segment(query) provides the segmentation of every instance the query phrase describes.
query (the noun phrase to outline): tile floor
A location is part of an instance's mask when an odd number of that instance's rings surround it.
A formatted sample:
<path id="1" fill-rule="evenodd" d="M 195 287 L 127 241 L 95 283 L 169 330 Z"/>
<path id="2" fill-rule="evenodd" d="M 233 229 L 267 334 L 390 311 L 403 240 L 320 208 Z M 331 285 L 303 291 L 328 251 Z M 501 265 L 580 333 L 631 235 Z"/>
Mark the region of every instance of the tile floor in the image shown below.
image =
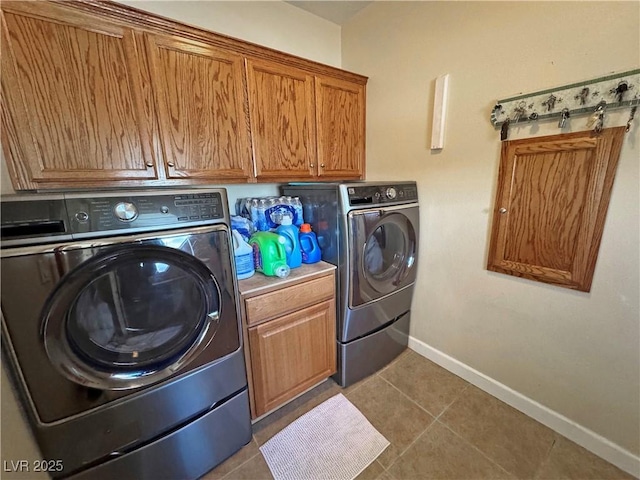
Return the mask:
<path id="1" fill-rule="evenodd" d="M 392 444 L 364 471 L 358 476 L 358 480 L 452 479 L 484 479 L 587 480 L 632 479 L 629 475 L 539 423 L 412 351 L 407 350 L 383 370 L 344 390 L 330 379 L 253 425 L 254 436 L 251 443 L 206 475 L 200 480 L 248 480 L 271 479 L 270 471 L 259 450 L 259 446 L 297 418 L 332 396 L 342 392 Z"/>

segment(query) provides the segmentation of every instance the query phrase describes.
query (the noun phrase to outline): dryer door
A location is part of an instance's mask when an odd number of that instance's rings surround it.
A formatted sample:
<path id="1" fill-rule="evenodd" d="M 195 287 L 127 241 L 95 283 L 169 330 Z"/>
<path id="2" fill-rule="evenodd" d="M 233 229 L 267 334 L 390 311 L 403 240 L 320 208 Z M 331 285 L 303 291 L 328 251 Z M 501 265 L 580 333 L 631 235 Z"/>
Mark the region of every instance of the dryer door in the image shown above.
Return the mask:
<path id="1" fill-rule="evenodd" d="M 415 280 L 418 248 L 418 206 L 410 207 L 402 206 L 349 212 L 350 262 L 350 307 L 355 307 L 380 298 L 412 284 Z"/>
<path id="2" fill-rule="evenodd" d="M 211 269 L 193 254 L 180 249 L 185 246 L 171 244 L 172 238 L 149 242 L 129 243 L 98 249 L 83 249 L 60 253 L 58 262 L 66 270 L 65 263 L 75 264 L 86 258 L 63 277 L 43 308 L 42 323 L 45 350 L 54 367 L 74 383 L 103 390 L 120 390 L 136 388 L 165 379 L 178 371 L 209 344 L 220 326 L 221 291 Z M 173 236 L 174 241 L 193 244 L 195 235 Z"/>

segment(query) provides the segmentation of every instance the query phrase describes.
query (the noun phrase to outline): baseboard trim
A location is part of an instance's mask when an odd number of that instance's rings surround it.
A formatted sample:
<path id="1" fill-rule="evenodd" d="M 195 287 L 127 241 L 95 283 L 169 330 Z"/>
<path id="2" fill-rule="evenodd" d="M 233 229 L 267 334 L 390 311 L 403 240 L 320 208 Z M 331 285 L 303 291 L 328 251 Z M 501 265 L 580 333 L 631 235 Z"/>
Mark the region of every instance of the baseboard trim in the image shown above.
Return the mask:
<path id="1" fill-rule="evenodd" d="M 408 345 L 412 350 L 462 378 L 479 388 L 536 420 L 628 473 L 640 478 L 640 457 L 634 454 L 605 438 L 562 415 L 508 387 L 437 349 L 415 338 L 410 336 Z"/>

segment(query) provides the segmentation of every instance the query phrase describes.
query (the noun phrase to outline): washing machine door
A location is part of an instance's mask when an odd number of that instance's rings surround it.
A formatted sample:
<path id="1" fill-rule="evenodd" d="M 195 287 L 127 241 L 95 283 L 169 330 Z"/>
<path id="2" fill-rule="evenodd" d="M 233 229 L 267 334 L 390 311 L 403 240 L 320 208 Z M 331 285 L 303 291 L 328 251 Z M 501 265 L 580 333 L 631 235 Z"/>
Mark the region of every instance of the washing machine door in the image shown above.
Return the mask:
<path id="1" fill-rule="evenodd" d="M 402 206 L 363 210 L 349 212 L 350 258 L 350 307 L 356 307 L 390 294 L 414 283 L 416 274 L 416 262 L 418 250 L 418 207 Z"/>
<path id="2" fill-rule="evenodd" d="M 64 275 L 44 306 L 41 323 L 45 350 L 53 366 L 62 374 L 77 384 L 102 390 L 123 390 L 136 388 L 159 381 L 172 375 L 211 343 L 220 323 L 220 291 L 212 271 L 195 256 L 180 249 L 179 245 L 163 245 L 161 241 L 117 245 L 96 250 L 92 248 L 59 253 L 58 264 L 65 270 L 65 263 L 80 263 Z M 190 241 L 187 235 L 173 238 L 186 242 Z"/>

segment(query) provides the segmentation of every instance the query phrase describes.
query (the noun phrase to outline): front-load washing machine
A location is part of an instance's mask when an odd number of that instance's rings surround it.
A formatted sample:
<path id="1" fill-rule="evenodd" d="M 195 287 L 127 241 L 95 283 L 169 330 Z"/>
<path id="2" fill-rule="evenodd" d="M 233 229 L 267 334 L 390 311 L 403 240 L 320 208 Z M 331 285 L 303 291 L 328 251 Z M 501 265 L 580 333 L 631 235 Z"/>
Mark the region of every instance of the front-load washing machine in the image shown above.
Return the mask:
<path id="1" fill-rule="evenodd" d="M 291 184 L 282 188 L 284 195 L 298 196 L 303 204 L 304 221 L 312 225 L 322 251 L 322 259 L 337 266 L 337 338 L 338 372 L 334 378 L 343 386 L 348 386 L 377 371 L 399 355 L 407 346 L 408 342 L 411 308 L 417 269 L 419 237 L 419 210 L 417 186 L 413 181 L 397 182 L 370 182 Z"/>
<path id="2" fill-rule="evenodd" d="M 94 479 L 196 479 L 249 442 L 252 434 L 235 284 L 226 193 L 224 189 L 176 191 L 140 191 L 84 194 L 20 195 L 2 198 L 1 290 L 3 354 L 10 365 L 10 373 L 44 460 L 52 460 L 49 473 L 55 478 Z"/>

